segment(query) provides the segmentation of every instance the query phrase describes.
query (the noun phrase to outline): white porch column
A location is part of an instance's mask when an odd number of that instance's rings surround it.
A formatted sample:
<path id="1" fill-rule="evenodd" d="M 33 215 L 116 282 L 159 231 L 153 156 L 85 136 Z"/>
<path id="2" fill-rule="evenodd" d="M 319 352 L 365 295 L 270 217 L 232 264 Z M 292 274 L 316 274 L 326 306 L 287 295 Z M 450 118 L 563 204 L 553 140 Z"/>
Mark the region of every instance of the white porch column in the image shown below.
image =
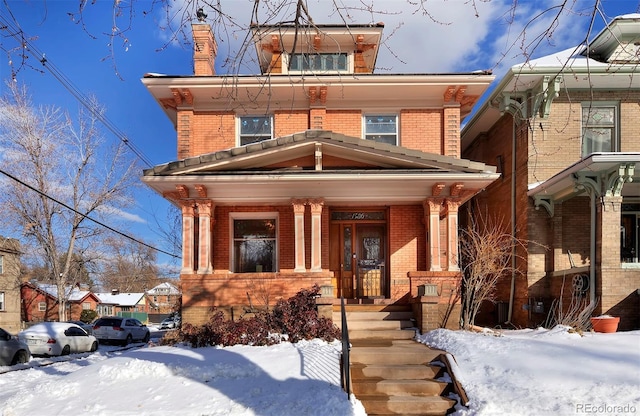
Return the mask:
<path id="1" fill-rule="evenodd" d="M 294 234 L 295 244 L 294 248 L 295 252 L 295 265 L 294 272 L 306 272 L 305 261 L 305 251 L 304 230 L 304 226 L 305 200 L 292 200 L 292 205 L 294 213 Z"/>
<path id="2" fill-rule="evenodd" d="M 321 256 L 321 227 L 322 225 L 321 218 L 324 201 L 319 199 L 313 199 L 308 202 L 310 207 L 311 213 L 311 272 L 317 272 L 322 271 Z"/>
<path id="3" fill-rule="evenodd" d="M 460 204 L 458 201 L 446 200 L 447 214 L 447 242 L 448 246 L 447 253 L 447 269 L 450 271 L 460 271 L 458 260 L 459 247 L 458 234 L 458 209 Z"/>
<path id="4" fill-rule="evenodd" d="M 424 202 L 423 205 L 428 221 L 427 220 L 428 228 L 428 251 L 427 255 L 430 262 L 430 271 L 442 271 L 440 256 L 440 233 L 439 220 L 441 204 L 442 199 L 429 199 Z"/>
<path id="5" fill-rule="evenodd" d="M 196 203 L 198 211 L 199 225 L 199 238 L 198 265 L 197 274 L 210 274 L 213 270 L 211 257 L 212 249 L 211 251 L 212 237 L 211 233 L 212 223 L 211 219 L 214 208 L 212 201 L 198 201 Z"/>
<path id="6" fill-rule="evenodd" d="M 182 219 L 182 265 L 181 274 L 194 274 L 194 208 L 190 202 L 186 201 L 181 203 Z"/>

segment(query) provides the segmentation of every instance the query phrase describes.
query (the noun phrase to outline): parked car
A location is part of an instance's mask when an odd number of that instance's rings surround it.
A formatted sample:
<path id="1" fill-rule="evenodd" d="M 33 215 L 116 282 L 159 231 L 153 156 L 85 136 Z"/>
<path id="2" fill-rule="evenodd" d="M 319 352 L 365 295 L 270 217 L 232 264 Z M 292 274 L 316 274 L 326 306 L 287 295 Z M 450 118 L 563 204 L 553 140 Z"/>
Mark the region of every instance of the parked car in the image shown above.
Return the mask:
<path id="1" fill-rule="evenodd" d="M 113 317 L 104 317 L 100 318 L 94 323 L 93 332 L 97 339 L 102 343 L 107 343 L 112 342 L 119 343 L 126 345 L 134 341 L 148 342 L 150 338 L 150 330 L 137 319 L 111 316 Z"/>
<path id="2" fill-rule="evenodd" d="M 93 335 L 89 334 L 79 326 L 75 324 L 66 322 L 43 322 L 34 325 L 22 331 L 18 334 L 18 338 L 27 344 L 32 355 L 52 356 L 67 355 L 72 353 L 91 352 L 98 350 L 98 341 Z"/>
<path id="3" fill-rule="evenodd" d="M 172 318 L 166 318 L 161 322 L 160 327 L 162 329 L 173 329 L 177 327 L 177 322 Z"/>
<path id="4" fill-rule="evenodd" d="M 88 334 L 92 334 L 93 332 L 93 325 L 88 323 L 82 322 L 84 321 L 69 320 L 68 323 L 73 323 L 79 326 L 85 330 Z"/>
<path id="5" fill-rule="evenodd" d="M 28 362 L 31 358 L 31 354 L 27 344 L 23 342 L 0 327 L 0 366 L 8 366 Z"/>

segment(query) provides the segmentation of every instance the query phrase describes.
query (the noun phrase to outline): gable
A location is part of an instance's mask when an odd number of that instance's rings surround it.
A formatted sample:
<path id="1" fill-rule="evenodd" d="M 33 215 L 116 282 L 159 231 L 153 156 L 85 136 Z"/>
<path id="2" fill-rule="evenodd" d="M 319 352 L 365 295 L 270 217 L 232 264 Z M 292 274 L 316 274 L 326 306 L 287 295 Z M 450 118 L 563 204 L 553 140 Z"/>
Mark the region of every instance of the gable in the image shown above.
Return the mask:
<path id="1" fill-rule="evenodd" d="M 441 173 L 466 173 L 495 172 L 495 168 L 484 164 L 405 148 L 351 137 L 329 131 L 308 130 L 300 133 L 168 163 L 144 171 L 144 176 L 199 174 L 222 172 L 229 173 L 251 171 L 297 170 L 302 171 L 342 171 L 355 169 L 374 170 L 423 170 Z"/>

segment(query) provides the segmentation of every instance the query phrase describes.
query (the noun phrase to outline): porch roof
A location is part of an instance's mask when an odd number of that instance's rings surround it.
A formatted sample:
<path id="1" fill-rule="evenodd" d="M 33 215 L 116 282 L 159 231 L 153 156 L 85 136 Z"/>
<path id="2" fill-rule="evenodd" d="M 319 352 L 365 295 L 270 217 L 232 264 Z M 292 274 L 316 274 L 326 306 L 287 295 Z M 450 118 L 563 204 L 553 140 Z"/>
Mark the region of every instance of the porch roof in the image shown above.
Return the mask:
<path id="1" fill-rule="evenodd" d="M 419 202 L 430 196 L 452 196 L 464 188 L 466 200 L 499 177 L 495 167 L 472 161 L 418 151 L 397 146 L 350 137 L 328 131 L 309 130 L 304 132 L 164 164 L 144 171 L 143 181 L 163 195 L 176 191 L 178 185 L 206 188 L 206 196 L 221 205 L 246 204 L 274 204 L 289 203 L 292 198 L 324 198 L 326 203 L 340 204 L 357 203 L 378 204 Z M 303 160 L 315 160 L 315 165 L 298 166 L 295 161 Z M 340 159 L 340 164 L 323 164 L 323 158 Z"/>
<path id="2" fill-rule="evenodd" d="M 614 153 L 595 153 L 577 162 L 543 182 L 531 185 L 527 196 L 534 198 L 536 206 L 542 205 L 552 210 L 552 204 L 561 202 L 586 193 L 589 187 L 599 196 L 604 195 L 630 197 L 640 197 L 640 169 L 635 168 L 640 165 L 640 152 L 630 152 L 624 153 L 616 152 Z"/>

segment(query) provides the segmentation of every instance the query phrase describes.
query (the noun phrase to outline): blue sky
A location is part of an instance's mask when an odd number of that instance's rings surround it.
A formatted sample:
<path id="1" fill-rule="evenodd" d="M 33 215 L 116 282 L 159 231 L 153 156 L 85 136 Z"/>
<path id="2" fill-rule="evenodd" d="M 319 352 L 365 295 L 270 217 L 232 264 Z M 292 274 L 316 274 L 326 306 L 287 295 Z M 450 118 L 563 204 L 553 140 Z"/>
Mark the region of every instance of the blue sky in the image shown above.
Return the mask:
<path id="1" fill-rule="evenodd" d="M 160 164 L 176 159 L 176 141 L 173 126 L 140 82 L 144 73 L 151 72 L 186 76 L 192 73 L 190 44 L 170 39 L 171 30 L 163 30 L 165 16 L 158 7 L 150 10 L 152 1 L 138 0 L 133 3 L 121 0 L 123 6 L 133 5 L 133 18 L 129 22 L 129 13 L 114 18 L 111 0 L 98 0 L 85 6 L 84 26 L 71 20 L 69 13 L 78 13 L 79 0 L 1 0 L 0 7 L 3 19 L 9 19 L 29 36 L 31 44 L 84 96 L 94 95 L 107 110 L 106 116 L 152 164 Z M 550 37 L 537 38 L 554 21 L 561 0 L 519 0 L 513 15 L 513 0 L 429 0 L 422 9 L 404 0 L 338 0 L 339 5 L 363 7 L 371 4 L 370 10 L 343 9 L 341 14 L 352 23 L 385 22 L 385 41 L 378 54 L 378 73 L 447 73 L 491 69 L 499 77 L 505 67 L 525 61 L 525 53 L 535 58 L 577 45 L 587 37 L 591 38 L 604 27 L 604 22 L 618 15 L 638 12 L 640 0 L 602 0 L 589 37 L 590 16 L 596 0 L 568 1 L 570 9 L 561 16 Z M 253 0 L 221 0 L 224 13 L 234 19 L 238 26 L 222 28 L 214 19 L 217 13 L 208 9 L 208 22 L 214 25 L 219 45 L 217 71 L 222 74 L 231 70 L 219 64 L 226 56 L 234 56 L 246 34 L 244 28 L 250 23 Z M 25 68 L 16 75 L 17 80 L 27 85 L 34 102 L 55 105 L 74 113 L 80 105 L 75 97 L 35 59 L 31 58 L 33 69 Z M 154 215 L 163 220 L 168 203 L 147 189 L 136 193 L 137 205 L 130 213 L 123 227 L 150 242 L 156 241 Z M 329 0 L 307 0 L 309 11 L 316 23 L 339 23 L 340 17 Z M 6 50 L 17 46 L 4 28 L 1 33 L 0 77 L 4 91 L 4 81 L 12 78 Z M 131 26 L 124 39 L 116 39 L 111 46 L 107 35 L 114 23 L 121 29 Z M 185 0 L 173 1 L 175 14 L 185 12 L 191 17 L 193 8 L 183 7 Z M 248 73 L 256 68 L 247 62 L 238 72 Z M 293 11 L 291 6 L 281 10 L 281 20 Z M 159 262 L 167 262 L 170 258 L 160 253 Z M 111 140 L 118 140 L 117 136 L 107 133 Z"/>

